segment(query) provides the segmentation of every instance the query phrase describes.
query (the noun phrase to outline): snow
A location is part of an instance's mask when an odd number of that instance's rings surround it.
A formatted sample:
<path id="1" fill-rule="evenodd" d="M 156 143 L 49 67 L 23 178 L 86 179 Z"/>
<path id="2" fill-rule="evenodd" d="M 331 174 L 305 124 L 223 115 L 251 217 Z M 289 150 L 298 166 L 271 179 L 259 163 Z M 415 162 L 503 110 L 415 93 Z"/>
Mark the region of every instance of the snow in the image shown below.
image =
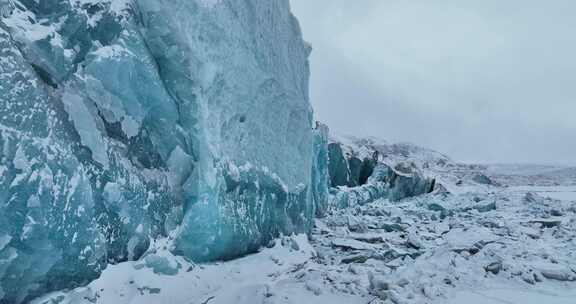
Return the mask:
<path id="1" fill-rule="evenodd" d="M 464 303 L 471 304 L 541 304 L 573 304 L 576 300 L 576 290 L 560 290 L 560 289 L 552 291 L 548 290 L 538 291 L 540 290 L 513 289 L 515 288 L 505 289 L 501 288 L 499 289 L 468 291 L 463 291 L 459 292 L 445 304 L 460 304 Z"/>
<path id="2" fill-rule="evenodd" d="M 305 271 L 307 263 L 311 263 L 316 254 L 305 234 L 291 237 L 284 237 L 278 240 L 274 247 L 264 250 L 259 253 L 232 261 L 209 264 L 194 264 L 181 257 L 174 256 L 163 247 L 168 245 L 166 240 L 157 242 L 148 255 L 144 257 L 142 262 L 128 262 L 109 266 L 98 279 L 88 285 L 69 292 L 56 292 L 35 300 L 30 304 L 38 304 L 58 298 L 60 304 L 84 304 L 95 303 L 138 304 L 177 303 L 245 304 L 264 303 L 327 303 L 341 304 L 348 303 L 366 303 L 360 298 L 332 291 L 323 290 L 302 278 L 313 275 Z M 175 272 L 168 272 L 157 269 L 159 261 L 164 261 L 164 265 Z M 155 262 L 151 263 L 146 262 L 151 256 Z"/>
<path id="3" fill-rule="evenodd" d="M 38 41 L 58 35 L 56 32 L 56 28 L 52 25 L 45 25 L 39 22 L 37 22 L 36 17 L 33 12 L 17 9 L 12 11 L 12 15 L 7 18 L 2 18 L 4 23 L 8 26 L 19 30 L 19 34 L 23 36 L 21 37 L 28 42 Z"/>
<path id="4" fill-rule="evenodd" d="M 529 304 L 533 303 L 572 304 L 576 299 L 576 244 L 573 239 L 576 232 L 575 208 L 571 202 L 550 199 L 537 194 L 527 199 L 526 194 L 549 188 L 544 186 L 506 187 L 471 184 L 457 194 L 434 193 L 392 202 L 385 199 L 328 212 L 325 217 L 317 220 L 310 236 L 301 235 L 276 239 L 272 247 L 236 260 L 196 265 L 169 252 L 171 240 L 157 242 L 140 261 L 123 263 L 108 267 L 101 277 L 84 288 L 78 288 L 70 292 L 57 292 L 32 302 L 36 304 L 62 296 L 63 303 L 90 303 L 82 298 L 95 299 L 97 303 L 269 303 L 306 303 L 455 304 L 463 303 L 478 304 Z M 496 202 L 496 209 L 475 209 L 471 207 Z M 544 226 L 538 223 L 560 221 L 559 226 Z M 571 189 L 560 185 L 555 189 Z"/>
<path id="5" fill-rule="evenodd" d="M 83 6 L 99 4 L 109 4 L 110 6 L 109 8 L 110 12 L 114 13 L 119 15 L 119 14 L 123 13 L 123 11 L 129 8 L 130 1 L 128 0 L 72 0 L 79 6 Z"/>
<path id="6" fill-rule="evenodd" d="M 360 158 L 371 157 L 374 151 L 380 152 L 382 161 L 392 166 L 399 162 L 408 160 L 415 163 L 421 168 L 426 163 L 430 164 L 441 163 L 454 163 L 448 156 L 433 150 L 418 146 L 414 144 L 405 142 L 395 143 L 391 143 L 381 138 L 375 137 L 360 138 L 354 136 L 335 133 L 330 135 L 330 141 L 340 143 L 343 145 L 345 152 L 355 155 Z"/>
<path id="7" fill-rule="evenodd" d="M 514 186 L 509 188 L 511 191 L 526 192 L 532 192 L 538 194 L 542 196 L 547 197 L 554 199 L 566 201 L 576 201 L 576 186 Z"/>
<path id="8" fill-rule="evenodd" d="M 100 60 L 112 58 L 119 58 L 123 56 L 128 56 L 132 55 L 133 56 L 126 48 L 119 45 L 110 45 L 108 46 L 104 46 L 99 48 L 93 52 L 92 51 L 92 55 L 96 56 L 96 60 Z"/>

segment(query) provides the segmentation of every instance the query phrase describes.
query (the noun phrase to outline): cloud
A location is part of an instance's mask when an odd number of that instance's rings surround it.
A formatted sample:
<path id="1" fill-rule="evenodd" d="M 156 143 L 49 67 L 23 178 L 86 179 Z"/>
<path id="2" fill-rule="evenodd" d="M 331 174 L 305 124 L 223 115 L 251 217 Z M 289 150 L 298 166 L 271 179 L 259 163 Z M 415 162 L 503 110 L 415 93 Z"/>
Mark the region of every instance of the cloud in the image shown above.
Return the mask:
<path id="1" fill-rule="evenodd" d="M 396 141 L 410 141 L 445 152 L 460 160 L 487 162 L 507 162 L 576 163 L 576 61 L 572 58 L 576 51 L 576 19 L 571 14 L 576 8 L 576 1 L 558 0 L 552 3 L 535 0 L 486 0 L 482 1 L 462 0 L 411 1 L 373 0 L 360 1 L 332 0 L 292 0 L 293 10 L 301 22 L 305 37 L 313 46 L 311 96 L 318 118 L 340 132 L 364 135 L 373 135 Z"/>

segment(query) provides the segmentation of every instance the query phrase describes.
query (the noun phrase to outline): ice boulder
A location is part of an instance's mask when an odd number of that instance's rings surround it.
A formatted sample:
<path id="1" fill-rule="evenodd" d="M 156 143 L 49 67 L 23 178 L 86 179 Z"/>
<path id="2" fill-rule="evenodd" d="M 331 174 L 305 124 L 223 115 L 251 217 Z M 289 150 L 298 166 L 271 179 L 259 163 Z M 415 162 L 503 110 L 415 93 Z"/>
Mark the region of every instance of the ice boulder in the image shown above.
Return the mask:
<path id="1" fill-rule="evenodd" d="M 394 169 L 385 164 L 377 164 L 372 174 L 366 184 L 356 187 L 336 187 L 330 189 L 329 204 L 329 208 L 338 209 L 346 208 L 351 206 L 367 204 L 379 199 L 388 199 L 391 201 L 398 201 L 407 198 L 429 193 L 433 191 L 435 183 L 434 179 L 427 178 L 412 164 L 398 163 Z"/>
<path id="2" fill-rule="evenodd" d="M 350 176 L 351 174 L 348 162 L 345 155 L 341 145 L 338 143 L 330 143 L 328 146 L 329 172 L 330 178 L 330 187 L 346 186 L 350 184 Z"/>
<path id="3" fill-rule="evenodd" d="M 374 169 L 378 162 L 378 153 L 376 152 L 373 154 L 364 156 L 360 156 L 359 153 L 346 146 L 338 142 L 332 141 L 328 145 L 330 184 L 331 187 L 345 186 L 352 187 L 360 186 L 366 184 Z"/>
<path id="4" fill-rule="evenodd" d="M 388 180 L 390 191 L 388 197 L 391 201 L 397 201 L 406 198 L 428 193 L 433 192 L 435 184 L 435 179 L 426 178 L 415 164 L 408 162 L 400 162 L 389 170 Z"/>
<path id="5" fill-rule="evenodd" d="M 494 181 L 484 174 L 479 173 L 472 175 L 472 181 L 473 181 L 479 184 L 486 185 L 490 185 L 495 186 L 498 184 L 494 182 Z"/>
<path id="6" fill-rule="evenodd" d="M 406 161 L 398 161 L 393 164 L 383 163 L 382 151 L 390 151 L 383 146 L 374 145 L 372 140 L 355 139 L 352 143 L 339 142 L 333 139 L 328 145 L 328 167 L 330 182 L 329 208 L 343 208 L 356 205 L 362 205 L 384 198 L 395 201 L 432 192 L 435 188 L 435 180 L 424 176 L 421 170 L 415 163 Z"/>

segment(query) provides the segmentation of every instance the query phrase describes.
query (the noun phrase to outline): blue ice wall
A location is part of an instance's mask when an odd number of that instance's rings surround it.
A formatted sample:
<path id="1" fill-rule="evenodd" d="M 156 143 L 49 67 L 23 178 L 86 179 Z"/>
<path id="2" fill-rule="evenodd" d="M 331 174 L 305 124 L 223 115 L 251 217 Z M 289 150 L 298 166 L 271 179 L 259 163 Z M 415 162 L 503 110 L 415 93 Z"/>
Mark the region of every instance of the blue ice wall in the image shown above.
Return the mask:
<path id="1" fill-rule="evenodd" d="M 310 229 L 315 211 L 314 197 L 323 196 L 314 163 L 319 157 L 312 124 L 312 112 L 308 99 L 308 56 L 310 49 L 302 40 L 298 23 L 290 13 L 288 0 L 139 0 L 133 1 L 121 0 L 1 0 L 0 43 L 0 272 L 0 303 L 20 303 L 47 291 L 82 285 L 97 277 L 106 265 L 140 257 L 154 238 L 169 236 L 173 241 L 173 251 L 199 261 L 230 258 L 253 251 L 280 233 L 304 232 Z"/>
<path id="2" fill-rule="evenodd" d="M 196 157 L 195 170 L 186 182 L 185 193 L 186 210 L 183 224 L 176 240 L 176 251 L 200 260 L 231 257 L 253 250 L 279 233 L 303 232 L 310 226 L 312 214 L 310 169 L 312 165 L 312 113 L 308 98 L 308 46 L 303 43 L 298 24 L 290 12 L 287 1 L 167 1 L 139 1 L 138 6 L 142 27 L 141 31 L 159 67 L 166 87 L 186 116 L 184 122 L 186 130 L 194 130 L 190 142 Z"/>

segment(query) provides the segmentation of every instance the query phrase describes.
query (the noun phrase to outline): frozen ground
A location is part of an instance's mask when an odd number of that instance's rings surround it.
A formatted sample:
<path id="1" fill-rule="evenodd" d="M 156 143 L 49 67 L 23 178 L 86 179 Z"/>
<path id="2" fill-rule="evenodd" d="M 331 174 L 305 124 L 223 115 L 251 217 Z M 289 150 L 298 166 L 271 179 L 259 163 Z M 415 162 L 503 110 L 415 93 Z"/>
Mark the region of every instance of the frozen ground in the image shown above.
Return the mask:
<path id="1" fill-rule="evenodd" d="M 534 290 L 514 289 L 512 288 L 506 289 L 498 289 L 475 291 L 468 291 L 458 292 L 447 304 L 459 304 L 463 303 L 472 304 L 502 304 L 511 303 L 534 304 L 540 304 L 544 303 L 549 304 L 573 304 L 576 297 L 576 292 L 568 290 L 569 291 L 557 290 L 553 291 L 547 290 Z"/>
<path id="2" fill-rule="evenodd" d="M 542 196 L 560 200 L 568 201 L 572 201 L 576 202 L 576 186 L 514 186 L 509 189 L 520 192 L 531 192 L 536 193 Z"/>
<path id="3" fill-rule="evenodd" d="M 532 185 L 490 186 L 465 181 L 460 185 L 450 184 L 449 172 L 439 172 L 451 194 L 439 192 L 394 203 L 385 200 L 332 212 L 325 218 L 317 220 L 311 236 L 283 237 L 260 252 L 237 260 L 215 264 L 199 265 L 168 254 L 169 240 L 158 241 L 150 252 L 140 261 L 110 266 L 99 279 L 84 288 L 51 294 L 33 303 L 113 303 L 117 304 L 164 303 L 168 304 L 283 303 L 367 303 L 530 304 L 537 303 L 566 304 L 576 303 L 576 200 L 574 186 L 549 186 L 550 178 L 543 178 L 543 185 L 538 185 L 538 180 L 530 177 Z M 571 181 L 554 177 L 557 184 L 570 185 Z M 513 180 L 525 180 L 522 175 Z"/>
<path id="4" fill-rule="evenodd" d="M 165 250 L 169 246 L 165 240 L 155 244 L 151 253 L 141 261 L 124 263 L 108 267 L 101 277 L 88 286 L 67 292 L 56 292 L 37 300 L 32 303 L 61 303 L 66 304 L 87 303 L 142 304 L 226 304 L 233 303 L 244 304 L 267 303 L 365 303 L 361 297 L 328 290 L 304 279 L 309 269 L 309 264 L 313 264 L 316 256 L 314 248 L 310 244 L 306 235 L 281 238 L 268 248 L 259 253 L 232 261 L 212 264 L 196 265 L 179 257 L 175 257 Z"/>
<path id="5" fill-rule="evenodd" d="M 515 186 L 576 186 L 576 167 L 572 166 L 546 165 L 515 165 L 511 164 L 507 165 L 500 164 L 498 165 L 483 165 L 485 173 L 497 181 L 504 185 Z"/>

